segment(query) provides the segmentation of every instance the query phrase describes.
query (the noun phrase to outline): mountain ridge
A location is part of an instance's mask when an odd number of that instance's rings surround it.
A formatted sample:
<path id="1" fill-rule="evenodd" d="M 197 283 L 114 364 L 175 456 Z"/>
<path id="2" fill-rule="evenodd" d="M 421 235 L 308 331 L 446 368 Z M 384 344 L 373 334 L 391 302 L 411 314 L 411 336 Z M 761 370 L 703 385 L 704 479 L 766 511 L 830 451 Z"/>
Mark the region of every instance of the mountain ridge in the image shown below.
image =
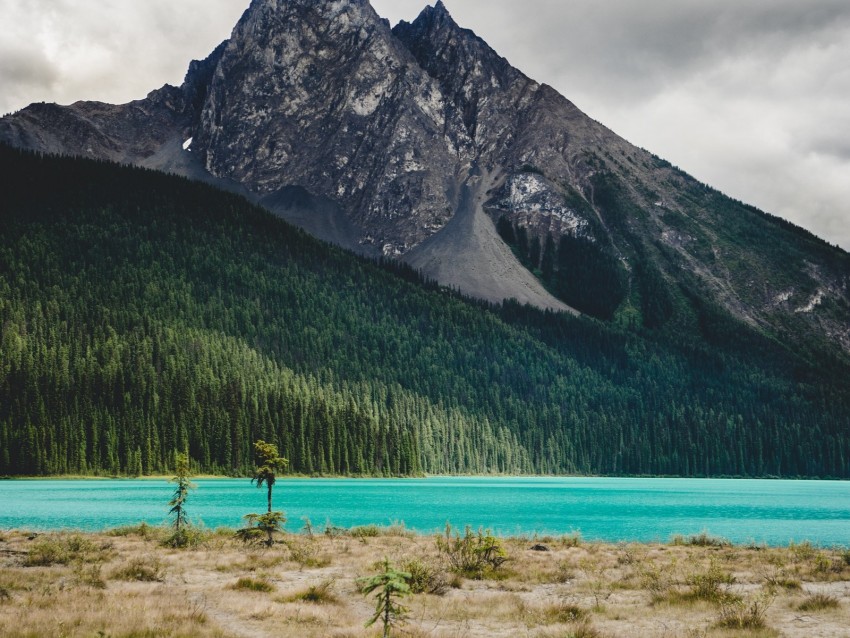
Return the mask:
<path id="1" fill-rule="evenodd" d="M 182 88 L 163 87 L 142 100 L 115 107 L 85 102 L 66 107 L 36 105 L 0 120 L 0 139 L 22 148 L 104 158 L 179 173 L 240 192 L 322 237 L 355 251 L 404 259 L 448 285 L 496 303 L 511 297 L 544 308 L 573 309 L 611 321 L 653 330 L 701 330 L 707 302 L 774 338 L 805 342 L 801 348 L 850 350 L 850 260 L 845 252 L 822 243 L 714 191 L 642 149 L 638 149 L 586 115 L 552 88 L 526 77 L 469 30 L 458 27 L 442 2 L 392 29 L 365 0 L 301 1 L 253 0 L 229 38 L 205 61 L 192 63 Z M 468 195 L 483 174 L 491 180 L 474 208 L 469 225 Z M 191 150 L 181 148 L 191 138 Z"/>

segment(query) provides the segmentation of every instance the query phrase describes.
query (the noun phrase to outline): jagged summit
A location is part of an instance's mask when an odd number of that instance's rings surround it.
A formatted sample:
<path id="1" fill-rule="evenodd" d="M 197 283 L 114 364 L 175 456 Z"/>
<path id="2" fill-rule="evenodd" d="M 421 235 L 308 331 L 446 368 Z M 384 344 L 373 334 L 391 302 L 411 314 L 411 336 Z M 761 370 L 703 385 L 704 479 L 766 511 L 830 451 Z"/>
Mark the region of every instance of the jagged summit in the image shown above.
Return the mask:
<path id="1" fill-rule="evenodd" d="M 401 22 L 392 29 L 365 0 L 253 0 L 230 35 L 207 59 L 191 63 L 183 87 L 163 87 L 142 100 L 116 106 L 84 101 L 70 106 L 34 105 L 0 120 L 0 141 L 24 148 L 109 159 L 183 174 L 240 192 L 325 239 L 358 251 L 403 258 L 448 285 L 493 302 L 512 297 L 544 308 L 577 310 L 605 319 L 655 330 L 672 323 L 690 331 L 716 325 L 714 311 L 773 335 L 836 344 L 850 352 L 850 263 L 846 254 L 800 230 L 726 198 L 616 135 L 548 86 L 531 80 L 473 32 L 458 25 L 441 1 L 424 9 L 412 23 Z"/>
<path id="2" fill-rule="evenodd" d="M 449 21 L 456 26 L 456 24 L 447 8 L 442 0 L 438 0 L 433 6 L 427 4 L 420 13 L 416 20 L 423 19 L 436 21 L 445 20 Z"/>

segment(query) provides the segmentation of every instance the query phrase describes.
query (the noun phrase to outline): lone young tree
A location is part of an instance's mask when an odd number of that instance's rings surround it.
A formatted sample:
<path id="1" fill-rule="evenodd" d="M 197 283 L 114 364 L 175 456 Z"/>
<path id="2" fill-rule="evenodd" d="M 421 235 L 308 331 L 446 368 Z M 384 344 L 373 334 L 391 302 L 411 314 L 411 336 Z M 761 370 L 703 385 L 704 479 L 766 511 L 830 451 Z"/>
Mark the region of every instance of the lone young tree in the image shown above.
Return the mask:
<path id="1" fill-rule="evenodd" d="M 256 482 L 258 489 L 265 483 L 267 487 L 267 512 L 272 513 L 272 493 L 273 487 L 276 481 L 276 474 L 285 470 L 288 464 L 288 460 L 279 456 L 278 450 L 277 446 L 258 439 L 254 445 L 256 467 L 252 482 Z"/>
<path id="2" fill-rule="evenodd" d="M 183 547 L 187 542 L 186 528 L 189 523 L 185 505 L 190 490 L 195 489 L 196 485 L 191 482 L 189 456 L 184 453 L 175 453 L 175 476 L 169 481 L 177 484 L 172 498 L 169 502 L 171 508 L 169 513 L 175 515 L 174 524 L 174 532 L 166 543 L 176 547 Z"/>
<path id="3" fill-rule="evenodd" d="M 276 446 L 261 440 L 257 440 L 254 445 L 256 467 L 252 479 L 252 483 L 256 482 L 258 489 L 265 484 L 267 488 L 267 512 L 263 514 L 249 514 L 245 516 L 248 526 L 238 531 L 237 536 L 245 542 L 256 542 L 265 536 L 263 543 L 270 548 L 274 543 L 274 534 L 281 532 L 285 518 L 284 511 L 272 511 L 272 493 L 277 473 L 284 471 L 288 463 L 287 459 L 280 457 Z"/>
<path id="4" fill-rule="evenodd" d="M 367 623 L 366 627 L 370 626 L 380 619 L 383 624 L 383 638 L 389 638 L 392 627 L 404 622 L 405 616 L 408 610 L 396 600 L 406 595 L 411 591 L 408 582 L 411 578 L 411 573 L 397 571 L 385 557 L 382 565 L 384 571 L 374 576 L 357 579 L 361 589 L 365 596 L 378 589 L 376 607 L 376 611 Z"/>

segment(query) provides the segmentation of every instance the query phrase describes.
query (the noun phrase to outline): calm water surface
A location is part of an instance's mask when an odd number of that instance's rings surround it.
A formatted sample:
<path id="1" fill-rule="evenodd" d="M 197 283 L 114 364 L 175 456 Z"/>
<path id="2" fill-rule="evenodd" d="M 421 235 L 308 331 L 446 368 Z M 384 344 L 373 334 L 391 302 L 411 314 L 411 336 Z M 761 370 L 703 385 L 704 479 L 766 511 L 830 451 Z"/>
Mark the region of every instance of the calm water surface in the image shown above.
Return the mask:
<path id="1" fill-rule="evenodd" d="M 311 479 L 279 480 L 274 488 L 275 506 L 286 511 L 289 531 L 301 530 L 305 516 L 319 529 L 329 522 L 339 527 L 403 522 L 408 528 L 425 533 L 442 529 L 446 523 L 488 527 L 501 534 L 563 534 L 579 530 L 585 539 L 612 541 L 667 541 L 672 534 L 693 534 L 705 531 L 738 542 L 756 541 L 775 545 L 804 540 L 825 545 L 850 545 L 850 482 L 695 479 L 564 478 L 430 478 L 418 480 L 384 480 Z M 22 481 L 0 481 L 0 528 L 97 530 L 144 521 L 155 525 L 167 520 L 167 504 L 174 487 L 165 480 L 52 480 Z M 259 490 L 246 479 L 197 480 L 198 487 L 186 505 L 191 517 L 209 527 L 240 525 L 243 513 L 265 511 L 265 489 Z"/>

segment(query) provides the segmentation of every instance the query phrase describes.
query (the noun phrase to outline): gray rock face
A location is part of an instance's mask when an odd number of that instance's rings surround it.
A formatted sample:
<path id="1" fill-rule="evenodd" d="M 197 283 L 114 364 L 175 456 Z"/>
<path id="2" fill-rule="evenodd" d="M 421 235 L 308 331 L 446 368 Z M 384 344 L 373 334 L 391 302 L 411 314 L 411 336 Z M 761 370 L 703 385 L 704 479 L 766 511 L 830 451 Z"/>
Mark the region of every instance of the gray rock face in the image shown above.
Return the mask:
<path id="1" fill-rule="evenodd" d="M 850 261 L 847 254 L 723 196 L 612 133 L 551 88 L 524 76 L 472 32 L 458 27 L 440 1 L 413 21 L 391 28 L 365 0 L 254 0 L 231 34 L 205 61 L 192 62 L 182 87 L 166 86 L 124 106 L 83 101 L 69 106 L 36 104 L 0 120 L 0 141 L 35 150 L 115 160 L 182 174 L 242 193 L 323 238 L 364 253 L 399 256 L 445 284 L 493 302 L 512 297 L 544 308 L 566 310 L 501 240 L 493 224 L 503 218 L 540 246 L 573 246 L 560 238 L 580 237 L 582 250 L 598 251 L 600 264 L 628 279 L 620 310 L 631 317 L 658 296 L 656 326 L 673 317 L 676 308 L 688 304 L 693 317 L 706 307 L 699 299 L 772 334 L 839 344 L 850 353 Z"/>
<path id="2" fill-rule="evenodd" d="M 535 82 L 513 67 L 471 31 L 459 27 L 439 1 L 433 8 L 426 8 L 412 24 L 402 22 L 392 31 L 412 52 L 421 66 L 439 82 L 451 110 L 459 112 L 475 145 L 476 156 L 481 164 L 506 176 L 506 184 L 487 205 L 492 213 L 528 228 L 542 239 L 548 234 L 573 234 L 582 229 L 587 236 L 593 234 L 582 214 L 564 205 L 565 192 L 571 188 L 586 191 L 594 170 L 587 162 L 589 155 L 600 149 L 638 151 L 626 142 L 587 116 L 550 87 Z"/>
<path id="3" fill-rule="evenodd" d="M 420 68 L 366 1 L 255 0 L 237 25 L 214 74 L 195 137 L 198 151 L 203 154 L 206 169 L 213 175 L 238 181 L 256 193 L 268 194 L 294 183 L 336 201 L 362 230 L 361 241 L 377 246 L 386 254 L 400 255 L 445 225 L 456 209 L 458 169 L 470 161 L 469 142 L 460 123 L 447 113 L 438 84 Z"/>

